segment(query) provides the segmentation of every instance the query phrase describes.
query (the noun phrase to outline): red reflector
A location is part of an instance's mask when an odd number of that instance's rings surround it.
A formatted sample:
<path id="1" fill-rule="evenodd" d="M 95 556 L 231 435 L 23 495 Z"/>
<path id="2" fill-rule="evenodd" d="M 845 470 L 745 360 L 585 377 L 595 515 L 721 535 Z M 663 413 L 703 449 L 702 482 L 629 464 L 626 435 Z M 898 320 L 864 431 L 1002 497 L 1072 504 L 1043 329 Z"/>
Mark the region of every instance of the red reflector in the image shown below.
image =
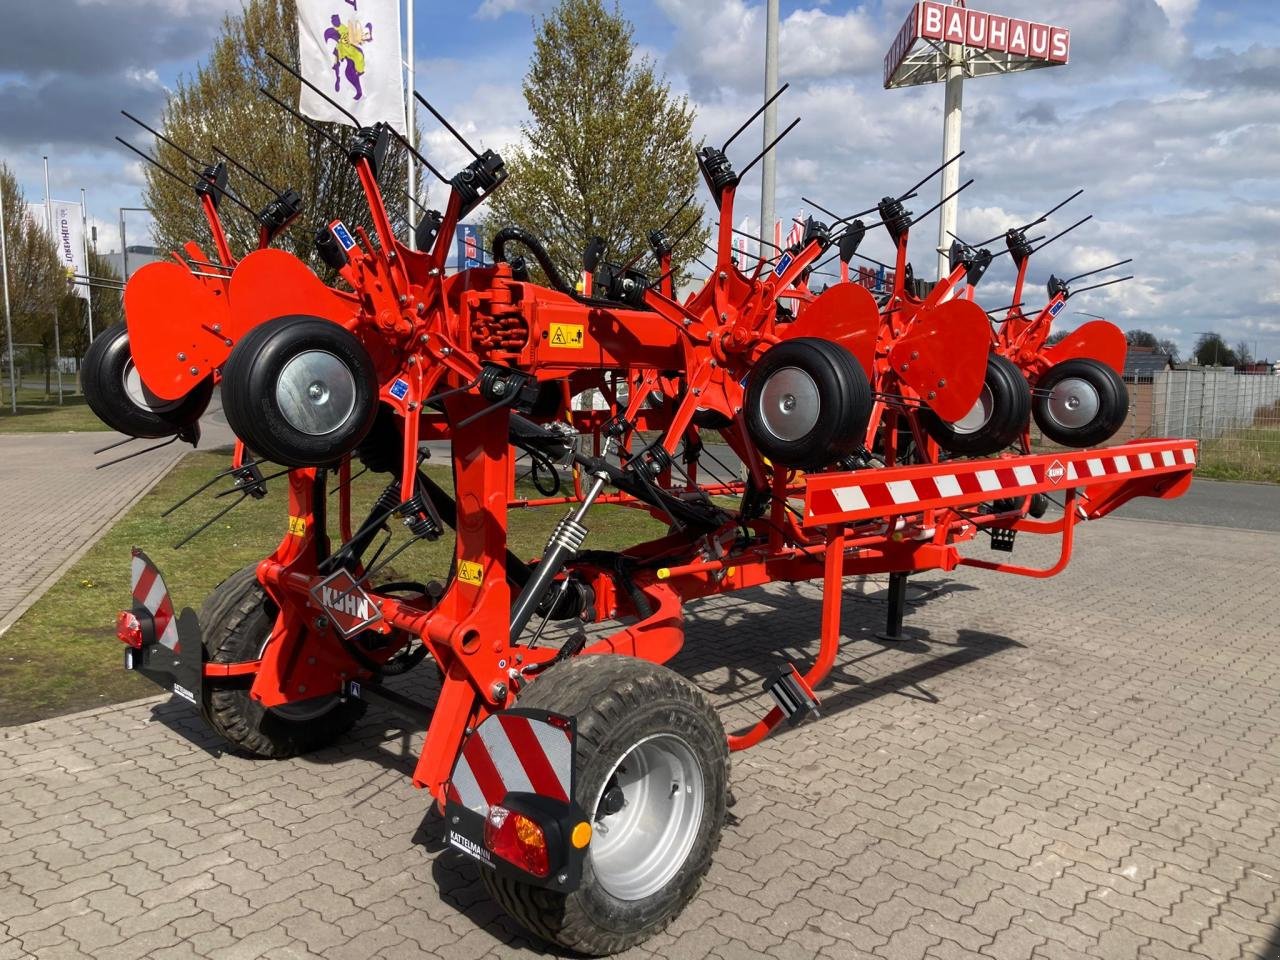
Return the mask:
<path id="1" fill-rule="evenodd" d="M 549 862 L 547 844 L 544 832 L 538 823 L 525 815 L 494 804 L 490 810 L 485 826 L 485 846 L 497 855 L 534 876 L 543 877 L 549 875 Z"/>
<path id="2" fill-rule="evenodd" d="M 137 649 L 141 649 L 143 645 L 143 635 L 141 625 L 138 619 L 131 611 L 121 611 L 116 617 L 116 636 L 120 641 Z"/>

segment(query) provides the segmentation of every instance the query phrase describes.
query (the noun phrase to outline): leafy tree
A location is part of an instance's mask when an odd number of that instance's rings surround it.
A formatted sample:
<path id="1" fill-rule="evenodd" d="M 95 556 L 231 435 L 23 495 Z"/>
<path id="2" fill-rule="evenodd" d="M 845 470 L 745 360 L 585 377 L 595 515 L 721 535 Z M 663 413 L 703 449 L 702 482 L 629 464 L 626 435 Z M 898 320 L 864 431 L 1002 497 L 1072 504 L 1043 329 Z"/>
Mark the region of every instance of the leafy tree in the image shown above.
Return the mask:
<path id="1" fill-rule="evenodd" d="M 1233 367 L 1238 364 L 1238 358 L 1234 350 L 1227 345 L 1223 337 L 1216 333 L 1203 333 L 1198 336 L 1192 355 L 1196 363 L 1205 366 L 1220 366 Z"/>
<path id="2" fill-rule="evenodd" d="M 1171 362 L 1176 364 L 1180 362 L 1180 349 L 1177 343 L 1170 339 L 1163 339 L 1159 341 L 1158 349 L 1169 357 Z"/>
<path id="3" fill-rule="evenodd" d="M 608 260 L 625 263 L 647 249 L 646 233 L 664 223 L 696 189 L 699 179 L 691 130 L 696 113 L 686 97 L 675 97 L 647 57 L 637 57 L 632 27 L 616 5 L 610 12 L 601 0 L 562 0 L 537 26 L 534 56 L 522 88 L 532 119 L 522 126 L 523 142 L 504 153 L 512 178 L 491 200 L 490 230 L 513 223 L 538 234 L 561 272 L 570 278 L 580 273 L 583 248 L 595 235 L 606 239 Z M 668 230 L 673 238 L 690 228 L 691 232 L 675 249 L 674 262 L 679 269 L 690 262 L 707 237 L 700 204 L 689 204 Z"/>
<path id="4" fill-rule="evenodd" d="M 1126 337 L 1128 345 L 1132 347 L 1149 348 L 1156 349 L 1159 345 L 1159 340 L 1155 335 L 1145 330 L 1139 329 L 1128 331 Z"/>
<path id="5" fill-rule="evenodd" d="M 1056 330 L 1050 334 L 1046 341 L 1046 346 L 1053 346 L 1059 343 L 1067 337 L 1072 331 L 1064 330 Z"/>
<path id="6" fill-rule="evenodd" d="M 1237 358 L 1237 365 L 1246 365 L 1252 363 L 1254 359 L 1252 348 L 1248 341 L 1242 339 L 1235 345 L 1235 351 Z"/>
<path id="7" fill-rule="evenodd" d="M 212 150 L 216 145 L 279 189 L 294 188 L 304 199 L 303 215 L 273 245 L 296 254 L 327 278 L 328 272 L 313 252 L 317 229 L 337 218 L 373 231 L 366 203 L 351 162 L 327 138 L 286 113 L 258 92 L 263 86 L 284 104 L 297 105 L 300 83 L 268 58 L 268 51 L 291 63 L 297 56 L 297 19 L 295 0 L 247 0 L 239 14 L 227 15 L 209 58 L 192 76 L 180 78 L 164 110 L 160 132 L 201 161 L 217 159 Z M 147 164 L 146 204 L 156 219 L 155 236 L 161 249 L 174 249 L 195 238 L 211 253 L 211 237 L 192 188 Z M 380 177 L 394 228 L 403 237 L 408 199 L 397 189 L 406 177 L 406 150 L 393 140 Z M 258 241 L 258 225 L 246 212 L 224 198 L 220 211 L 237 257 L 253 249 Z M 273 195 L 234 168 L 230 170 L 232 189 L 254 210 L 263 208 Z M 171 146 L 157 142 L 155 155 L 162 163 L 194 183 L 192 164 Z M 342 143 L 350 142 L 351 128 L 335 124 L 319 125 Z"/>
<path id="8" fill-rule="evenodd" d="M 29 218 L 26 198 L 9 167 L 0 161 L 0 188 L 3 192 L 4 228 L 8 269 L 8 290 L 15 343 L 41 343 L 47 373 L 53 352 L 55 311 L 66 290 L 66 276 L 57 258 L 56 247 L 45 225 Z M 9 344 L 2 339 L 3 346 L 4 372 L 7 377 Z M 6 336 L 5 330 L 0 327 L 0 339 Z"/>
<path id="9" fill-rule="evenodd" d="M 64 356 L 83 357 L 89 345 L 89 303 L 70 291 L 60 299 L 58 307 L 60 326 L 61 348 Z M 124 319 L 120 293 L 107 285 L 91 287 L 93 330 L 95 335 Z M 90 249 L 89 256 L 89 275 L 100 280 L 109 281 L 119 281 L 119 275 L 106 258 Z"/>

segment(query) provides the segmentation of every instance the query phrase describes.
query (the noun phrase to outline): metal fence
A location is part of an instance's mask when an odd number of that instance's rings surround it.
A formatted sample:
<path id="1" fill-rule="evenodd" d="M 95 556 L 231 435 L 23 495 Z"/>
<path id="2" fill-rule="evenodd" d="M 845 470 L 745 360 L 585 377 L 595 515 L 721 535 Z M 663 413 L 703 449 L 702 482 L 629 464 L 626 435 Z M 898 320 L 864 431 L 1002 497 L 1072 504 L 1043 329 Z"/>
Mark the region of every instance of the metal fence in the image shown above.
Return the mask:
<path id="1" fill-rule="evenodd" d="M 1131 413 L 1116 441 L 1153 436 L 1194 437 L 1202 442 L 1201 468 L 1212 475 L 1280 482 L 1280 376 L 1244 374 L 1223 367 L 1164 370 L 1146 382 L 1129 382 Z"/>

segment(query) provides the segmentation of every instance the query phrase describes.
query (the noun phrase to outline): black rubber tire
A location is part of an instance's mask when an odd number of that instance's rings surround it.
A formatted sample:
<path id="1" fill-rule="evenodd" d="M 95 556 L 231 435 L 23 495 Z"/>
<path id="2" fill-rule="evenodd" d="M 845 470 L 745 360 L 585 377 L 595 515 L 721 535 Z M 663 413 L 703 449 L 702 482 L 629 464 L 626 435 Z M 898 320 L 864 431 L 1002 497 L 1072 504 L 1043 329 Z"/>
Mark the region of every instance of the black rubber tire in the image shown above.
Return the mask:
<path id="1" fill-rule="evenodd" d="M 1077 358 L 1063 361 L 1051 367 L 1036 385 L 1032 406 L 1035 421 L 1047 438 L 1061 445 L 1078 448 L 1087 448 L 1107 441 L 1121 428 L 1128 414 L 1129 398 L 1124 381 L 1106 364 L 1090 358 Z M 1073 427 L 1062 423 L 1054 417 L 1049 392 L 1067 380 L 1079 380 L 1096 392 L 1098 407 L 1096 414 L 1084 425 Z"/>
<path id="2" fill-rule="evenodd" d="M 170 403 L 157 398 L 154 405 L 141 405 L 126 391 L 125 382 L 132 361 L 127 330 L 123 323 L 118 323 L 100 332 L 91 343 L 84 357 L 81 372 L 81 386 L 90 409 L 104 423 L 118 432 L 138 438 L 155 439 L 173 436 L 197 421 L 207 408 L 213 392 L 213 376 L 203 379 L 181 400 Z"/>
<path id="3" fill-rule="evenodd" d="M 796 338 L 771 346 L 749 373 L 745 399 L 746 425 L 761 453 L 780 466 L 807 470 L 820 469 L 851 453 L 863 444 L 872 406 L 870 383 L 860 364 L 842 345 L 819 338 Z M 766 423 L 763 412 L 764 392 L 772 376 L 784 368 L 795 368 L 810 378 L 815 386 L 819 409 L 814 425 L 803 436 L 787 439 L 777 436 Z"/>
<path id="4" fill-rule="evenodd" d="M 334 696 L 330 707 L 314 716 L 293 718 L 250 699 L 248 681 L 224 685 L 203 686 L 203 710 L 210 725 L 237 753 L 258 758 L 279 759 L 295 756 L 329 745 L 346 733 L 363 715 L 366 705 L 355 697 L 344 702 Z M 251 565 L 226 578 L 206 599 L 199 614 L 206 654 L 211 662 L 234 663 L 258 659 L 275 621 L 275 610 L 256 579 L 256 565 Z"/>
<path id="5" fill-rule="evenodd" d="M 285 315 L 253 328 L 233 349 L 223 369 L 222 394 L 224 412 L 231 428 L 244 443 L 265 459 L 289 467 L 328 466 L 354 450 L 369 432 L 378 411 L 378 386 L 372 360 L 358 339 L 343 327 L 321 318 Z M 336 357 L 354 379 L 354 405 L 349 415 L 337 427 L 321 435 L 308 434 L 291 426 L 280 409 L 276 393 L 276 383 L 287 362 L 305 351 L 323 351 Z"/>
<path id="6" fill-rule="evenodd" d="M 920 422 L 941 448 L 949 453 L 973 456 L 989 456 L 1000 452 L 1018 440 L 1029 421 L 1031 402 L 1030 389 L 1020 370 L 1009 360 L 996 354 L 989 354 L 984 384 L 990 394 L 991 408 L 987 422 L 971 432 L 960 432 L 927 407 L 921 407 Z"/>
<path id="7" fill-rule="evenodd" d="M 662 931 L 695 896 L 717 850 L 726 814 L 729 762 L 726 737 L 719 718 L 701 690 L 668 668 L 630 657 L 609 655 L 576 657 L 549 669 L 520 696 L 519 707 L 534 707 L 577 717 L 575 798 L 593 819 L 596 799 L 618 760 L 640 740 L 660 733 L 675 733 L 689 746 L 703 771 L 705 793 L 701 825 L 685 863 L 665 886 L 642 900 L 622 901 L 602 889 L 588 853 L 580 887 L 569 895 L 504 878 L 485 868 L 481 876 L 493 896 L 518 923 L 540 938 L 588 955 L 606 955 L 620 952 Z"/>

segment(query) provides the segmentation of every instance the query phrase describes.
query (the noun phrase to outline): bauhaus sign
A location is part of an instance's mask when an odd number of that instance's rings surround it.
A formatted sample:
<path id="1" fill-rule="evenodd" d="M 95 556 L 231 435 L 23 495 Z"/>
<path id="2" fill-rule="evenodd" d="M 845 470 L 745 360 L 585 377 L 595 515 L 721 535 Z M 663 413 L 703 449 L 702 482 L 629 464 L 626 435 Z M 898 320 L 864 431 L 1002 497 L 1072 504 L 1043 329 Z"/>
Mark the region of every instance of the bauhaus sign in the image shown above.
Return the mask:
<path id="1" fill-rule="evenodd" d="M 974 52 L 980 51 L 990 55 L 993 61 L 1000 61 L 1003 68 L 1000 72 L 1067 63 L 1070 50 L 1070 32 L 1067 28 L 1019 18 L 1005 16 L 930 0 L 925 0 L 914 6 L 885 59 L 885 86 L 899 85 L 903 78 L 895 76 L 919 40 L 929 45 L 955 44 Z"/>

